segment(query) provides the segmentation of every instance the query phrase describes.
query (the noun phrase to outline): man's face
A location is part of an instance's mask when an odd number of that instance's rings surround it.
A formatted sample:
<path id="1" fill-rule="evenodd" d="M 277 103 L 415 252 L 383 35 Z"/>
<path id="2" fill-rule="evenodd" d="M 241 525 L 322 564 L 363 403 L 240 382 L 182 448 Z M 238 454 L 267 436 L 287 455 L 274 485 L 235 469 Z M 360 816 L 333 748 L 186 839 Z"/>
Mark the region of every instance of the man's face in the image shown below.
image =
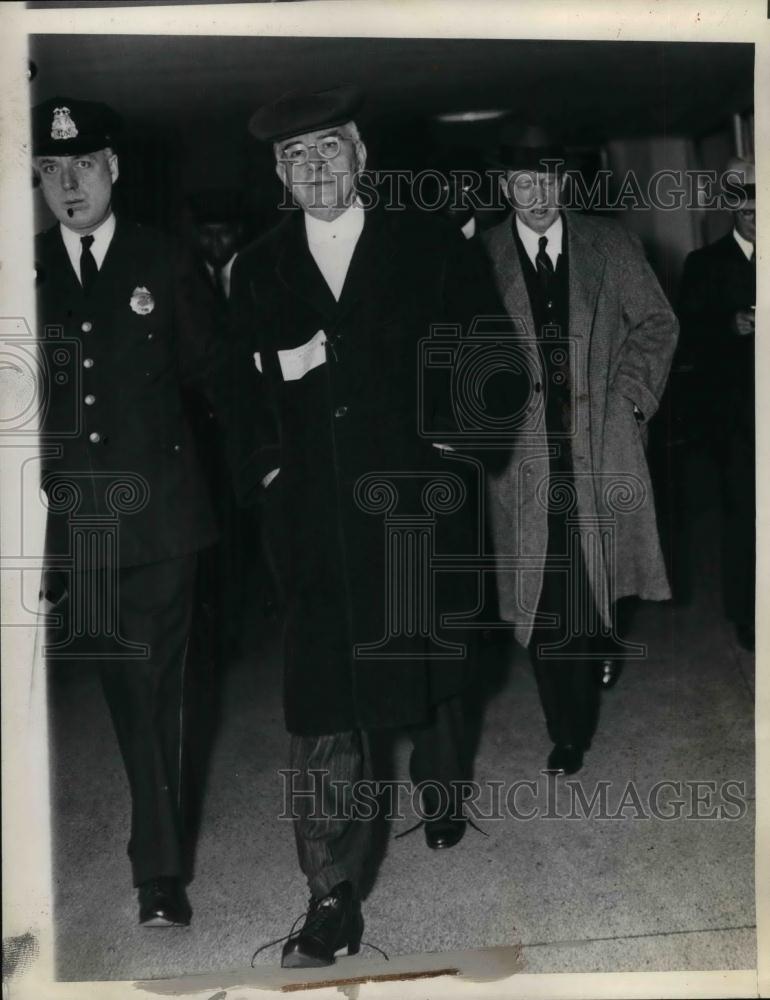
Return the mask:
<path id="1" fill-rule="evenodd" d="M 745 239 L 753 244 L 756 244 L 756 239 L 755 200 L 747 201 L 746 206 L 738 210 L 733 213 L 735 227 L 738 233 Z"/>
<path id="2" fill-rule="evenodd" d="M 35 158 L 34 165 L 40 179 L 42 191 L 47 204 L 59 222 L 68 228 L 82 235 L 87 235 L 95 230 L 104 220 L 110 212 L 112 187 L 119 174 L 117 157 L 109 148 L 76 156 L 43 156 Z"/>
<path id="3" fill-rule="evenodd" d="M 227 264 L 239 248 L 242 237 L 242 226 L 239 222 L 224 221 L 222 222 L 208 222 L 199 224 L 196 229 L 198 243 L 205 260 L 213 267 L 220 268 Z"/>
<path id="4" fill-rule="evenodd" d="M 565 179 L 554 172 L 542 172 L 531 170 L 507 171 L 502 181 L 504 193 L 511 203 L 517 216 L 523 224 L 538 234 L 544 234 L 555 221 L 559 213 L 559 199 Z"/>
<path id="5" fill-rule="evenodd" d="M 275 149 L 277 174 L 299 204 L 308 214 L 328 221 L 340 215 L 353 202 L 355 174 L 365 166 L 366 152 L 364 143 L 353 137 L 348 124 L 302 134 L 276 144 Z"/>

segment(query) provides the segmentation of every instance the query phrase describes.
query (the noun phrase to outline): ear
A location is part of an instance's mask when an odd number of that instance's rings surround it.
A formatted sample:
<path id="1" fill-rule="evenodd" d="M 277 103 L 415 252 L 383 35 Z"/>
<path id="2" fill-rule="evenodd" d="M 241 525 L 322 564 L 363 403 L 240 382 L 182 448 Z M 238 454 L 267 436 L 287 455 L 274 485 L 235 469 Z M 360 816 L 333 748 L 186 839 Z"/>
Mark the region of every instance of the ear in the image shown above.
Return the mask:
<path id="1" fill-rule="evenodd" d="M 289 190 L 291 190 L 291 185 L 288 179 L 288 174 L 286 164 L 277 161 L 275 165 L 275 171 L 284 186 Z"/>
<path id="2" fill-rule="evenodd" d="M 117 154 L 108 148 L 105 152 L 112 182 L 113 184 L 118 180 L 119 174 L 119 163 Z"/>
<path id="3" fill-rule="evenodd" d="M 356 163 L 358 171 L 364 171 L 367 157 L 367 150 L 363 140 L 356 140 L 355 145 Z"/>

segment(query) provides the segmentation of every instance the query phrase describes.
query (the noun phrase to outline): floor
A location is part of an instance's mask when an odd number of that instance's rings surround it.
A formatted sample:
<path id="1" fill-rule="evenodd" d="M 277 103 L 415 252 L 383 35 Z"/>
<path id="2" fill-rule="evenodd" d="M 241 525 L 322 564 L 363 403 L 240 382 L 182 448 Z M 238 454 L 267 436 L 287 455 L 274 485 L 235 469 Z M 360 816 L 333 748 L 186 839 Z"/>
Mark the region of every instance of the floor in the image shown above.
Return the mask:
<path id="1" fill-rule="evenodd" d="M 537 818 L 477 818 L 477 826 L 450 852 L 429 852 L 420 831 L 395 840 L 416 821 L 408 812 L 392 824 L 376 882 L 364 905 L 365 938 L 389 954 L 393 970 L 401 956 L 499 946 L 502 964 L 525 973 L 755 968 L 754 864 L 753 657 L 739 647 L 720 610 L 714 509 L 702 500 L 691 505 L 692 586 L 686 602 L 639 605 L 628 638 L 648 645 L 646 659 L 626 665 L 616 689 L 605 693 L 597 735 L 579 777 L 585 799 L 606 789 L 605 815 L 571 817 L 570 783 L 549 778 L 542 771 L 549 748 L 527 655 L 506 642 L 487 644 L 481 686 L 484 704 L 474 775 L 482 782 L 537 782 L 516 799 L 521 811 L 538 804 Z M 58 666 L 51 680 L 55 898 L 58 977 L 65 980 L 144 979 L 213 972 L 247 976 L 252 954 L 262 944 L 285 933 L 306 905 L 307 891 L 296 865 L 291 824 L 283 819 L 280 768 L 287 766 L 287 738 L 281 721 L 279 637 L 255 610 L 240 655 L 222 676 L 221 723 L 212 756 L 193 881 L 189 889 L 195 917 L 189 930 L 139 929 L 125 849 L 129 805 L 126 784 L 97 680 L 89 668 Z M 651 788 L 663 780 L 681 784 L 661 790 L 661 809 L 673 813 L 672 798 L 685 801 L 680 818 L 664 819 L 650 815 Z M 382 957 L 366 947 L 359 958 L 344 960 L 339 972 L 382 969 Z M 257 956 L 257 974 L 278 981 L 279 945 Z M 405 745 L 397 741 L 392 751 L 396 776 L 406 777 Z M 706 818 L 719 803 L 733 818 Z"/>

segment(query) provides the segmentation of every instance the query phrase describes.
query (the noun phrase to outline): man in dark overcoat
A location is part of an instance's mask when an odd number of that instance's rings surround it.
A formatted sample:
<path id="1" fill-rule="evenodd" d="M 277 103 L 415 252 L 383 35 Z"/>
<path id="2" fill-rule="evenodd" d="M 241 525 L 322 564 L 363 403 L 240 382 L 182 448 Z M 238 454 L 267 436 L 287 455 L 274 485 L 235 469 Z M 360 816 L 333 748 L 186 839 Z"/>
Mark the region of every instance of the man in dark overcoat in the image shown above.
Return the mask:
<path id="1" fill-rule="evenodd" d="M 488 475 L 490 531 L 499 561 L 498 584 L 501 617 L 512 624 L 517 641 L 529 647 L 552 748 L 547 765 L 556 772 L 573 773 L 580 769 L 596 725 L 599 702 L 594 667 L 614 646 L 612 603 L 629 595 L 660 601 L 670 596 L 659 540 L 644 442 L 645 426 L 656 411 L 665 386 L 677 336 L 677 322 L 635 236 L 616 223 L 560 208 L 565 151 L 539 128 L 506 126 L 496 160 L 504 193 L 514 213 L 481 235 L 502 301 L 519 330 L 512 343 L 529 380 L 506 466 Z"/>
<path id="2" fill-rule="evenodd" d="M 436 800 L 424 806 L 429 847 L 452 847 L 465 829 L 450 792 L 463 773 L 461 754 L 461 694 L 466 681 L 466 648 L 461 630 L 442 627 L 441 614 L 473 608 L 457 600 L 457 574 L 434 580 L 429 563 L 432 530 L 437 548 L 446 553 L 459 551 L 470 535 L 468 496 L 473 488 L 462 465 L 418 432 L 418 405 L 422 390 L 418 345 L 442 319 L 464 320 L 449 300 L 460 288 L 457 272 L 465 243 L 438 221 L 362 205 L 356 185 L 367 152 L 354 121 L 360 96 L 350 87 L 317 94 L 288 96 L 254 114 L 249 129 L 260 141 L 273 143 L 277 173 L 302 211 L 290 211 L 274 230 L 239 255 L 232 274 L 232 316 L 265 402 L 260 470 L 265 487 L 263 513 L 266 536 L 285 594 L 284 703 L 296 789 L 310 787 L 308 772 L 319 769 L 348 803 L 356 781 L 367 777 L 366 732 L 377 727 L 407 727 L 414 743 L 410 773 L 415 784 L 431 781 Z M 359 895 L 371 824 L 348 816 L 319 818 L 306 798 L 298 795 L 293 802 L 298 859 L 310 886 L 311 904 L 303 927 L 284 946 L 282 961 L 287 966 L 330 964 L 339 948 L 357 951 L 362 925 Z M 334 799 L 327 795 L 317 808 L 334 811 Z"/>
<path id="3" fill-rule="evenodd" d="M 98 661 L 101 679 L 128 777 L 132 803 L 131 833 L 128 848 L 142 925 L 163 926 L 189 923 L 191 911 L 185 892 L 185 843 L 182 819 L 183 686 L 196 568 L 196 554 L 215 540 L 217 531 L 183 403 L 182 386 L 196 386 L 225 401 L 231 394 L 211 389 L 216 347 L 211 322 L 210 298 L 191 267 L 165 236 L 114 214 L 111 195 L 120 170 L 115 144 L 120 122 L 113 110 L 94 102 L 59 96 L 33 108 L 33 164 L 44 198 L 58 223 L 36 238 L 39 338 L 46 371 L 46 401 L 41 423 L 42 483 L 48 502 L 46 557 L 48 569 L 66 578 L 68 626 L 47 651 L 49 656 Z"/>
<path id="4" fill-rule="evenodd" d="M 756 285 L 755 241 L 756 237 L 755 168 L 753 162 L 734 157 L 724 172 L 725 190 L 741 200 L 734 212 L 732 230 L 714 243 L 692 252 L 686 259 L 680 290 L 679 315 L 682 326 L 681 358 L 692 367 L 693 390 L 679 408 L 687 407 L 686 420 L 701 428 L 701 435 L 712 452 L 719 469 L 722 504 L 722 595 L 726 616 L 734 625 L 739 642 L 750 651 L 754 649 L 756 536 L 755 471 L 754 358 Z"/>

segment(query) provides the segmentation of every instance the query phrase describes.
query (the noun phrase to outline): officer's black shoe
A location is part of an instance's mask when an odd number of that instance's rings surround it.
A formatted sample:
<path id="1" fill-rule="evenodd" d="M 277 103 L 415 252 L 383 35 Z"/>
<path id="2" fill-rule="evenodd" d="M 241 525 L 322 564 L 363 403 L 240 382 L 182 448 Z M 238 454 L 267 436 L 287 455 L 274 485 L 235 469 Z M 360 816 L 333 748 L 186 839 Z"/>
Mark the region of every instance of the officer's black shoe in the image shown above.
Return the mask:
<path id="1" fill-rule="evenodd" d="M 145 881 L 138 886 L 139 910 L 139 923 L 143 926 L 154 927 L 187 926 L 191 919 L 192 911 L 180 877 L 163 876 Z"/>
<path id="2" fill-rule="evenodd" d="M 618 661 L 611 659 L 603 659 L 599 665 L 598 677 L 600 686 L 603 690 L 608 690 L 614 687 L 619 678 L 622 666 Z"/>
<path id="3" fill-rule="evenodd" d="M 333 964 L 337 953 L 345 949 L 350 956 L 359 953 L 363 928 L 363 920 L 359 901 L 354 898 L 351 883 L 346 881 L 336 885 L 328 895 L 320 899 L 312 898 L 302 928 L 295 934 L 291 935 L 283 947 L 281 965 L 285 968 L 321 967 Z"/>
<path id="4" fill-rule="evenodd" d="M 583 749 L 579 747 L 567 744 L 556 744 L 553 748 L 548 758 L 547 770 L 561 774 L 573 774 L 578 772 L 583 766 Z"/>

